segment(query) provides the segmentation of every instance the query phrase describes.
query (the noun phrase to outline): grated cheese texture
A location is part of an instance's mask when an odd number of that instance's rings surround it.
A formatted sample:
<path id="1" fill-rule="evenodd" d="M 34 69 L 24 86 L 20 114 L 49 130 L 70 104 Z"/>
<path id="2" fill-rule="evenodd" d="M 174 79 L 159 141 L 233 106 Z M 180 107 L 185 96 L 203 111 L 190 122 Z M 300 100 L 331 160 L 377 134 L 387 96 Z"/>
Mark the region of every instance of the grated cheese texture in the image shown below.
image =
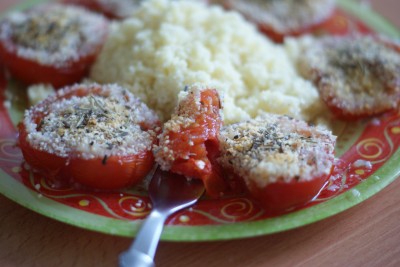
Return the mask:
<path id="1" fill-rule="evenodd" d="M 182 1 L 150 0 L 144 2 L 138 10 L 129 18 L 121 22 L 114 22 L 108 39 L 104 47 L 92 69 L 91 78 L 100 83 L 121 83 L 141 98 L 165 120 L 169 119 L 176 105 L 179 92 L 186 86 L 201 83 L 217 89 L 220 95 L 224 97 L 224 123 L 228 124 L 256 117 L 261 111 L 288 115 L 309 121 L 326 114 L 324 105 L 319 98 L 316 88 L 308 81 L 299 76 L 282 46 L 276 45 L 258 32 L 254 25 L 248 23 L 238 12 L 228 12 L 217 6 L 208 6 L 198 1 Z"/>
<path id="2" fill-rule="evenodd" d="M 136 154 L 143 151 L 151 151 L 156 134 L 149 126 L 158 125 L 158 116 L 137 98 L 121 87 L 116 85 L 103 85 L 93 84 L 91 85 L 76 85 L 60 90 L 42 102 L 26 111 L 23 122 L 28 133 L 27 140 L 32 147 L 62 157 L 79 157 L 88 159 L 114 155 L 121 156 Z M 90 92 L 96 92 L 81 96 L 81 88 L 89 88 Z M 38 114 L 43 115 L 37 119 Z"/>
<path id="3" fill-rule="evenodd" d="M 103 43 L 106 36 L 108 25 L 107 21 L 103 16 L 95 14 L 79 7 L 54 4 L 43 4 L 25 12 L 14 12 L 7 16 L 2 22 L 0 26 L 0 39 L 6 44 L 6 48 L 11 52 L 15 52 L 20 57 L 36 61 L 43 65 L 49 65 L 59 67 L 63 67 L 97 50 Z"/>
<path id="4" fill-rule="evenodd" d="M 278 32 L 284 33 L 287 32 L 293 32 L 304 29 L 319 23 L 327 19 L 332 13 L 335 7 L 335 0 L 249 0 L 219 0 L 216 2 L 221 2 L 226 6 L 234 9 L 242 13 L 246 17 L 255 22 L 261 24 L 268 26 Z"/>
<path id="5" fill-rule="evenodd" d="M 366 113 L 375 114 L 396 107 L 399 101 L 400 87 L 400 53 L 390 47 L 375 36 L 362 36 L 355 35 L 343 37 L 326 37 L 318 38 L 306 37 L 297 41 L 298 50 L 300 52 L 295 60 L 297 63 L 299 71 L 306 79 L 313 81 L 316 85 L 322 98 L 345 111 L 346 113 L 356 115 Z M 288 40 L 289 46 L 295 46 L 296 40 Z"/>
<path id="6" fill-rule="evenodd" d="M 296 120 L 290 117 L 272 114 L 264 114 L 254 119 L 226 126 L 221 129 L 219 140 L 220 141 L 221 157 L 218 159 L 224 168 L 232 169 L 237 174 L 243 178 L 248 185 L 250 180 L 254 182 L 261 188 L 265 187 L 267 184 L 279 181 L 289 182 L 295 179 L 299 181 L 306 181 L 324 175 L 328 175 L 331 171 L 334 159 L 334 146 L 337 138 L 331 134 L 331 132 L 320 127 L 312 127 L 303 121 Z"/>

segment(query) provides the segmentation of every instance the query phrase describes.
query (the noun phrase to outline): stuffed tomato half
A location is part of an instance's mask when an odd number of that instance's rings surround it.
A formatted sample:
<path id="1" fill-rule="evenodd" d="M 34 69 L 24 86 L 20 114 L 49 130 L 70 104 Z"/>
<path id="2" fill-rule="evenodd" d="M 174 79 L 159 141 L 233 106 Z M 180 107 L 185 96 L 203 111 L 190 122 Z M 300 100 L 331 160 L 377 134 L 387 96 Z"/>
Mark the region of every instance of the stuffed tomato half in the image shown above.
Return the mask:
<path id="1" fill-rule="evenodd" d="M 154 160 L 151 150 L 156 141 L 156 133 L 159 123 L 158 116 L 137 98 L 126 90 L 116 85 L 76 85 L 62 89 L 56 93 L 25 112 L 24 120 L 19 126 L 19 144 L 26 162 L 35 170 L 42 173 L 45 177 L 56 183 L 76 184 L 95 189 L 117 189 L 136 184 L 151 170 Z"/>
<path id="2" fill-rule="evenodd" d="M 356 120 L 378 115 L 390 111 L 396 110 L 400 101 L 400 47 L 394 40 L 386 39 L 373 35 L 351 35 L 349 36 L 328 36 L 316 38 L 303 48 L 303 52 L 297 62 L 300 73 L 307 79 L 313 82 L 317 88 L 321 98 L 330 109 L 335 118 L 343 120 Z"/>
<path id="3" fill-rule="evenodd" d="M 250 0 L 245 1 L 241 0 L 215 0 L 220 3 L 228 9 L 235 10 L 244 15 L 247 19 L 255 24 L 259 27 L 260 31 L 264 33 L 275 42 L 282 42 L 286 36 L 298 36 L 303 34 L 310 33 L 321 25 L 329 20 L 333 15 L 336 5 L 334 0 L 305 0 L 301 1 L 289 0 Z"/>
<path id="4" fill-rule="evenodd" d="M 198 85 L 194 85 L 188 88 L 179 95 L 179 101 L 175 112 L 169 121 L 164 124 L 162 133 L 159 137 L 159 142 L 154 151 L 157 163 L 159 163 L 162 169 L 183 175 L 190 178 L 201 179 L 204 183 L 208 195 L 212 197 L 219 197 L 227 190 L 226 183 L 221 175 L 219 166 L 215 160 L 219 153 L 218 140 L 219 131 L 222 125 L 220 97 L 216 89 L 209 88 Z"/>
<path id="5" fill-rule="evenodd" d="M 273 114 L 264 114 L 254 119 L 226 126 L 221 130 L 220 139 L 221 155 L 218 160 L 226 170 L 229 170 L 243 179 L 250 194 L 268 211 L 272 213 L 282 213 L 305 204 L 317 196 L 330 176 L 334 165 L 334 149 L 336 138 L 331 132 L 323 128 L 310 126 L 305 122 L 285 116 Z"/>
<path id="6" fill-rule="evenodd" d="M 0 59 L 9 73 L 14 77 L 28 85 L 38 83 L 49 84 L 57 88 L 78 82 L 87 75 L 90 67 L 94 62 L 104 43 L 108 32 L 108 21 L 103 17 L 81 8 L 52 3 L 38 6 L 23 12 L 17 12 L 11 13 L 0 22 Z"/>

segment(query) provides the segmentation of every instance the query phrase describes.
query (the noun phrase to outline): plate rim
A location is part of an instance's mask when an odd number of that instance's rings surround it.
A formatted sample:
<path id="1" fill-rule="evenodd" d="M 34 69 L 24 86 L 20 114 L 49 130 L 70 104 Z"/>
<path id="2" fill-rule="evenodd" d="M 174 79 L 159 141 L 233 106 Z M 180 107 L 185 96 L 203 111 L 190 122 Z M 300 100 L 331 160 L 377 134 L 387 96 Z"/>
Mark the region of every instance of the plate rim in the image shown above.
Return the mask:
<path id="1" fill-rule="evenodd" d="M 372 175 L 350 190 L 324 202 L 308 208 L 277 217 L 251 222 L 242 222 L 220 225 L 194 226 L 165 226 L 161 239 L 165 241 L 208 241 L 231 240 L 241 238 L 247 238 L 276 233 L 304 226 L 335 215 L 359 204 L 379 192 L 397 178 L 400 174 L 400 166 L 396 166 L 400 159 L 400 146 L 391 157 Z M 110 218 L 76 209 L 42 196 L 36 192 L 26 187 L 21 183 L 12 178 L 0 168 L 0 193 L 16 203 L 37 213 L 64 223 L 88 230 L 114 235 L 129 237 L 135 236 L 140 226 L 142 220 L 133 221 Z M 352 0 L 338 0 L 338 5 L 350 14 L 355 16 L 374 29 L 379 33 L 383 33 L 395 38 L 400 38 L 400 31 L 385 18 L 376 12 Z M 1 16 L 13 10 L 23 9 L 47 1 L 45 0 L 29 0 L 7 10 L 0 15 Z M 22 191 L 23 200 L 12 193 L 17 191 L 20 196 Z M 40 207 L 45 203 L 46 207 Z M 329 213 L 325 209 L 329 207 Z"/>
<path id="2" fill-rule="evenodd" d="M 165 241 L 207 241 L 230 240 L 241 238 L 247 238 L 276 233 L 304 226 L 335 215 L 352 207 L 364 201 L 379 192 L 384 188 L 395 180 L 400 174 L 400 167 L 395 168 L 400 159 L 400 149 L 398 149 L 385 164 L 380 167 L 375 173 L 353 188 L 329 200 L 308 208 L 277 217 L 251 222 L 242 222 L 220 225 L 196 226 L 165 226 L 161 239 Z M 135 220 L 135 221 L 115 219 L 93 214 L 64 205 L 48 198 L 43 197 L 38 193 L 26 187 L 14 179 L 0 179 L 0 191 L 3 195 L 26 208 L 50 218 L 81 228 L 113 235 L 129 237 L 135 236 L 140 226 L 142 220 Z M 11 192 L 17 191 L 22 189 L 24 199 L 18 198 Z M 0 177 L 9 176 L 1 168 L 0 170 Z M 76 218 L 85 218 L 79 222 Z M 76 216 L 71 220 L 71 215 Z M 43 204 L 48 205 L 43 208 Z M 329 211 L 324 210 L 329 207 Z"/>

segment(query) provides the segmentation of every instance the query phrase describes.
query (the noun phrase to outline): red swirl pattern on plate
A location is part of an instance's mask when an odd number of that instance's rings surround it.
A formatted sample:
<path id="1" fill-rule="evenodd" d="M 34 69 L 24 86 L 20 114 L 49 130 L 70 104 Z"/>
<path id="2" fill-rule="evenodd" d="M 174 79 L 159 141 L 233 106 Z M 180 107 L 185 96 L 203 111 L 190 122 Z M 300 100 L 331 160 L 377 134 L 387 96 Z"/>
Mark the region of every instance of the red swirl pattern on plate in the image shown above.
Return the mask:
<path id="1" fill-rule="evenodd" d="M 49 183 L 39 175 L 34 173 L 24 164 L 22 155 L 16 144 L 16 130 L 9 117 L 7 109 L 3 106 L 4 100 L 5 80 L 0 80 L 1 85 L 0 98 L 0 168 L 12 178 L 19 182 L 36 194 L 38 198 L 47 198 L 67 206 L 93 214 L 121 220 L 137 220 L 145 218 L 151 209 L 151 203 L 143 186 L 139 186 L 129 190 L 110 192 L 90 192 L 71 187 L 60 187 Z M 321 192 L 318 198 L 297 210 L 309 207 L 333 198 L 351 189 L 367 179 L 380 179 L 373 174 L 390 158 L 400 145 L 400 113 L 390 113 L 366 122 L 366 126 L 361 135 L 356 141 L 340 158 L 336 163 L 334 174 Z M 254 200 L 245 195 L 229 196 L 225 198 L 216 200 L 208 199 L 203 199 L 191 208 L 177 213 L 168 219 L 167 224 L 172 225 L 197 226 L 206 225 L 219 225 L 240 222 L 246 222 L 262 220 L 272 217 L 268 211 L 264 211 Z M 361 22 L 347 15 L 339 9 L 331 20 L 324 24 L 323 28 L 317 30 L 317 34 L 342 34 L 355 31 L 362 32 L 371 32 L 368 28 Z M 340 135 L 345 137 L 352 134 L 352 129 L 348 129 Z"/>

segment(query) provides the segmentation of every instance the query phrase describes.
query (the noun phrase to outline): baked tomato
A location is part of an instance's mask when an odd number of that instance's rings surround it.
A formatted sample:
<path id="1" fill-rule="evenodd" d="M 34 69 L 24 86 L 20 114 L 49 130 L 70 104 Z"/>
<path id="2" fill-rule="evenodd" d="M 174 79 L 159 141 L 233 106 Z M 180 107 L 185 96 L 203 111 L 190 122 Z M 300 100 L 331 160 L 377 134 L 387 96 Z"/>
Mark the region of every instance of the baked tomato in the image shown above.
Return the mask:
<path id="1" fill-rule="evenodd" d="M 310 180 L 306 181 L 298 181 L 294 179 L 288 182 L 279 181 L 269 184 L 265 187 L 261 187 L 254 181 L 250 179 L 248 186 L 249 190 L 254 198 L 257 199 L 266 210 L 273 214 L 277 214 L 286 212 L 293 208 L 296 208 L 309 202 L 318 195 L 318 194 L 327 182 L 328 175 L 324 175 L 320 177 L 314 177 Z"/>
<path id="2" fill-rule="evenodd" d="M 181 93 L 176 113 L 172 115 L 171 119 L 164 124 L 163 131 L 159 138 L 159 144 L 154 151 L 155 156 L 162 169 L 183 175 L 193 178 L 202 179 L 205 185 L 208 195 L 212 197 L 219 197 L 224 191 L 226 186 L 219 172 L 219 168 L 215 161 L 219 153 L 218 136 L 222 122 L 220 112 L 221 107 L 219 95 L 215 89 L 201 88 L 197 86 L 193 86 Z"/>
<path id="3" fill-rule="evenodd" d="M 264 114 L 255 119 L 225 126 L 221 130 L 219 139 L 221 151 L 218 160 L 225 169 L 230 170 L 243 179 L 249 192 L 270 213 L 281 213 L 306 203 L 313 199 L 317 195 L 330 176 L 334 161 L 334 146 L 337 139 L 330 132 L 318 127 L 311 127 L 304 122 L 285 116 L 270 114 Z"/>
<path id="4" fill-rule="evenodd" d="M 62 3 L 67 4 L 71 4 L 81 6 L 95 12 L 100 13 L 111 19 L 122 19 L 127 17 L 133 13 L 144 0 L 62 0 Z"/>
<path id="5" fill-rule="evenodd" d="M 383 113 L 397 108 L 400 100 L 400 55 L 398 46 L 393 42 L 381 39 L 372 35 L 353 35 L 337 37 L 329 36 L 315 39 L 304 48 L 298 63 L 301 74 L 307 79 L 313 81 L 319 91 L 320 96 L 337 118 L 347 120 L 354 120 Z"/>
<path id="6" fill-rule="evenodd" d="M 0 26 L 0 58 L 11 75 L 29 85 L 37 83 L 50 84 L 56 88 L 78 82 L 87 75 L 90 67 L 96 58 L 105 40 L 108 30 L 108 21 L 101 16 L 80 8 L 56 4 L 45 4 L 26 11 L 12 13 L 2 20 Z"/>
<path id="7" fill-rule="evenodd" d="M 312 32 L 316 28 L 331 17 L 335 9 L 335 0 L 307 0 L 303 1 L 287 0 L 253 0 L 249 1 L 239 0 L 223 0 L 222 3 L 228 9 L 232 9 L 241 13 L 249 20 L 259 26 L 259 29 L 276 42 L 282 42 L 285 36 L 297 36 L 308 32 Z"/>
<path id="8" fill-rule="evenodd" d="M 23 122 L 19 124 L 19 144 L 26 162 L 34 169 L 40 172 L 55 183 L 79 184 L 87 187 L 99 189 L 116 189 L 126 187 L 140 182 L 153 166 L 154 160 L 152 148 L 156 141 L 156 131 L 159 126 L 158 116 L 137 98 L 126 90 L 116 85 L 93 85 L 76 85 L 59 90 L 53 95 L 26 111 Z"/>

